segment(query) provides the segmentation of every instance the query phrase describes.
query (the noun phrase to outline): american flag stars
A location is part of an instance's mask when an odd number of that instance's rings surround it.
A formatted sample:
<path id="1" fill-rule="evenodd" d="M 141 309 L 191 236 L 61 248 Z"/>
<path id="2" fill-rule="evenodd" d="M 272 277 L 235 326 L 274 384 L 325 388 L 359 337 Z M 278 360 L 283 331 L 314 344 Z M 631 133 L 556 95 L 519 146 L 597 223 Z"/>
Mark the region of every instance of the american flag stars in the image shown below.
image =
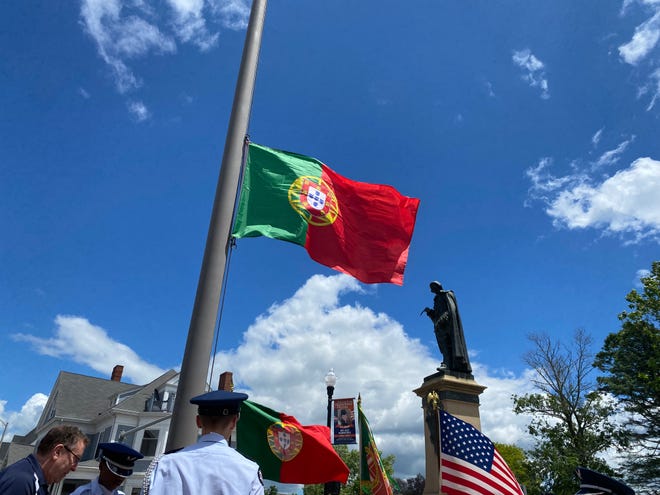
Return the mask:
<path id="1" fill-rule="evenodd" d="M 494 453 L 494 446 L 490 440 L 472 426 L 441 410 L 441 446 L 442 452 L 472 463 L 481 468 L 487 471 L 491 469 Z"/>

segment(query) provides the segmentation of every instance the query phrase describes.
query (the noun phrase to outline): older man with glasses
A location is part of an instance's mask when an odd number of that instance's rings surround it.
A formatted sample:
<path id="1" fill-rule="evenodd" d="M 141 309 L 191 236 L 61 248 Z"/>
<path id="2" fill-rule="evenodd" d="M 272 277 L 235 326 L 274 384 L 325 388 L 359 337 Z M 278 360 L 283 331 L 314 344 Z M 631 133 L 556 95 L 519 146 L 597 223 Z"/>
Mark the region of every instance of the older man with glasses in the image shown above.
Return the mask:
<path id="1" fill-rule="evenodd" d="M 81 430 L 73 426 L 55 426 L 41 440 L 35 453 L 11 465 L 0 473 L 0 495 L 49 495 L 48 486 L 61 480 L 70 472 L 75 471 L 89 440 Z"/>

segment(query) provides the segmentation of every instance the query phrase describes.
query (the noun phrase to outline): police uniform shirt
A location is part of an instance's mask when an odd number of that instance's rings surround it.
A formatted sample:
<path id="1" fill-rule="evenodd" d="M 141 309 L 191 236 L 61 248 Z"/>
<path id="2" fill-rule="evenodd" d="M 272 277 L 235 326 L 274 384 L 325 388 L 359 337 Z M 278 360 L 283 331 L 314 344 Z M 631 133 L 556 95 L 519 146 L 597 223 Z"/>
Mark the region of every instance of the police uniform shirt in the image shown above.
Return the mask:
<path id="1" fill-rule="evenodd" d="M 76 489 L 71 495 L 126 495 L 122 490 L 116 489 L 112 491 L 103 486 L 99 484 L 99 481 L 98 477 L 89 483 L 81 486 Z"/>
<path id="2" fill-rule="evenodd" d="M 243 456 L 230 446 L 221 434 L 209 433 L 200 437 L 197 443 L 174 453 L 163 456 L 159 461 L 153 472 L 149 495 L 253 495 L 264 495 L 264 489 L 258 465 Z"/>
<path id="3" fill-rule="evenodd" d="M 46 479 L 39 463 L 34 455 L 30 454 L 29 456 L 11 465 L 4 470 L 0 472 L 0 494 L 42 495 L 49 495 Z"/>

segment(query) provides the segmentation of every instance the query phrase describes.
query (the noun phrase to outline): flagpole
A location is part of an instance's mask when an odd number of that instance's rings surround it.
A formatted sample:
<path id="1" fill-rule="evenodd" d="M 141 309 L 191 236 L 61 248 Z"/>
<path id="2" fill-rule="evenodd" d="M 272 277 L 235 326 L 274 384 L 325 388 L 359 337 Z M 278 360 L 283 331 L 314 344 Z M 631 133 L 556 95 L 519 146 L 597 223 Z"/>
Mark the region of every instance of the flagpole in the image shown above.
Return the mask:
<path id="1" fill-rule="evenodd" d="M 222 284 L 226 265 L 228 244 L 239 181 L 243 146 L 248 127 L 265 15 L 267 0 L 253 0 L 226 138 L 225 145 L 198 284 L 186 345 L 183 357 L 177 393 L 167 440 L 167 451 L 197 442 L 197 429 L 195 421 L 196 409 L 188 402 L 191 398 L 206 391 L 206 383 Z"/>

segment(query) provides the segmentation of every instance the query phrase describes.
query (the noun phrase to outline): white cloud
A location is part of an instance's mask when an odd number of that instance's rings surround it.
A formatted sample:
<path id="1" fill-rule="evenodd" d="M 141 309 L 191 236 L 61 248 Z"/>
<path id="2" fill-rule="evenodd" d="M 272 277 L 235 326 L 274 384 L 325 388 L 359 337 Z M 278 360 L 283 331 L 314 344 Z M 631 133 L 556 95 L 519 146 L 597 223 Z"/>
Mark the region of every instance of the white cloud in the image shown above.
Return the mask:
<path id="1" fill-rule="evenodd" d="M 581 176 L 575 175 L 570 175 L 559 177 L 553 175 L 548 171 L 553 164 L 552 158 L 548 157 L 543 157 L 535 167 L 530 167 L 525 173 L 532 183 L 530 190 L 530 195 L 531 199 L 535 199 L 548 200 L 556 191 L 569 185 L 584 180 Z M 526 206 L 530 206 L 530 202 L 526 201 Z"/>
<path id="2" fill-rule="evenodd" d="M 637 26 L 631 39 L 619 47 L 619 55 L 624 62 L 639 68 L 643 78 L 648 78 L 648 82 L 642 85 L 638 91 L 638 97 L 649 93 L 651 100 L 646 110 L 651 110 L 660 95 L 660 68 L 658 63 L 659 57 L 651 55 L 657 52 L 660 45 L 660 0 L 625 0 L 620 14 L 625 15 L 631 5 L 636 3 L 641 5 L 650 15 L 647 20 Z M 645 66 L 641 62 L 647 62 Z"/>
<path id="3" fill-rule="evenodd" d="M 216 45 L 219 35 L 218 33 L 210 33 L 207 27 L 205 19 L 203 15 L 204 0 L 167 0 L 173 12 L 173 24 L 177 37 L 184 42 L 190 42 L 194 44 L 204 52 Z"/>
<path id="4" fill-rule="evenodd" d="M 69 360 L 86 365 L 104 375 L 118 363 L 130 363 L 130 367 L 125 365 L 124 376 L 132 382 L 140 384 L 147 383 L 166 371 L 143 360 L 129 347 L 110 338 L 106 330 L 89 322 L 86 318 L 75 316 L 57 315 L 55 321 L 56 327 L 52 338 L 42 338 L 27 334 L 18 333 L 11 336 L 14 340 L 30 343 L 35 351 L 40 354 Z"/>
<path id="5" fill-rule="evenodd" d="M 600 128 L 592 137 L 592 143 L 594 147 L 597 147 L 600 142 L 604 128 Z"/>
<path id="6" fill-rule="evenodd" d="M 634 141 L 635 137 L 634 134 L 631 138 L 620 143 L 615 149 L 604 152 L 598 159 L 594 164 L 594 168 L 599 168 L 603 166 L 615 164 L 620 158 L 622 154 L 627 148 L 633 141 Z"/>
<path id="7" fill-rule="evenodd" d="M 209 0 L 210 11 L 218 18 L 222 21 L 222 25 L 230 29 L 237 30 L 246 29 L 250 11 L 249 3 L 243 0 Z"/>
<path id="8" fill-rule="evenodd" d="M 127 105 L 130 113 L 138 122 L 142 122 L 150 118 L 151 115 L 148 109 L 144 103 L 140 101 L 130 101 Z"/>
<path id="9" fill-rule="evenodd" d="M 528 83 L 531 87 L 535 87 L 541 89 L 541 97 L 547 100 L 550 96 L 547 78 L 545 74 L 544 65 L 529 49 L 525 49 L 513 52 L 512 61 L 524 71 L 522 79 Z"/>
<path id="10" fill-rule="evenodd" d="M 492 83 L 490 81 L 486 81 L 485 84 L 486 90 L 489 97 L 494 98 L 496 97 L 496 95 L 494 91 Z"/>
<path id="11" fill-rule="evenodd" d="M 643 23 L 636 27 L 635 32 L 631 40 L 619 47 L 619 53 L 622 59 L 627 63 L 632 65 L 636 65 L 642 60 L 647 57 L 656 46 L 660 37 L 660 3 L 655 8 L 655 13 Z"/>
<path id="12" fill-rule="evenodd" d="M 655 104 L 657 100 L 660 96 L 660 67 L 651 74 L 649 80 L 648 91 L 652 93 L 651 101 L 650 102 L 646 109 L 648 111 L 654 108 Z"/>
<path id="13" fill-rule="evenodd" d="M 7 411 L 5 408 L 7 401 L 0 400 L 0 418 L 3 422 L 0 426 L 0 435 L 5 426 L 4 423 L 7 423 L 5 432 L 4 441 L 10 441 L 14 434 L 24 435 L 34 428 L 46 404 L 48 397 L 42 393 L 34 393 L 22 407 L 20 411 Z"/>
<path id="14" fill-rule="evenodd" d="M 125 93 L 142 85 L 139 78 L 135 76 L 124 60 L 143 56 L 153 51 L 157 53 L 171 53 L 176 51 L 176 45 L 172 37 L 162 33 L 157 26 L 138 16 L 139 15 L 147 16 L 149 12 L 145 9 L 139 10 L 131 15 L 126 13 L 127 7 L 119 0 L 83 0 L 81 7 L 81 20 L 84 28 L 96 43 L 99 55 L 111 67 L 117 88 L 120 93 Z"/>
<path id="15" fill-rule="evenodd" d="M 516 376 L 510 373 L 496 373 L 477 363 L 473 364 L 473 372 L 478 382 L 487 388 L 480 397 L 480 414 L 482 426 L 482 430 L 493 442 L 513 444 L 525 449 L 532 449 L 533 439 L 527 432 L 527 425 L 531 418 L 526 415 L 516 415 L 512 412 L 513 408 L 513 395 L 523 395 L 534 391 L 531 378 L 534 372 L 528 369 L 520 376 Z"/>
<path id="16" fill-rule="evenodd" d="M 604 233 L 619 235 L 631 242 L 638 242 L 646 238 L 659 239 L 660 229 L 660 162 L 647 157 L 635 160 L 628 168 L 618 171 L 613 175 L 597 180 L 578 172 L 562 177 L 554 177 L 547 169 L 550 162 L 546 159 L 541 160 L 538 166 L 528 169 L 527 174 L 533 183 L 529 193 L 533 199 L 539 199 L 546 203 L 546 213 L 553 218 L 555 226 L 576 229 L 594 228 L 601 229 Z"/>
<path id="17" fill-rule="evenodd" d="M 154 54 L 160 55 L 176 53 L 177 47 L 176 40 L 196 45 L 202 51 L 208 50 L 217 44 L 219 33 L 211 30 L 208 25 L 216 21 L 229 29 L 245 29 L 249 13 L 249 6 L 246 0 L 167 0 L 168 10 L 156 9 L 161 4 L 155 0 L 82 0 L 81 11 L 81 23 L 84 29 L 96 43 L 99 55 L 111 69 L 117 90 L 122 94 L 139 88 L 143 83 L 128 65 L 128 61 Z"/>

